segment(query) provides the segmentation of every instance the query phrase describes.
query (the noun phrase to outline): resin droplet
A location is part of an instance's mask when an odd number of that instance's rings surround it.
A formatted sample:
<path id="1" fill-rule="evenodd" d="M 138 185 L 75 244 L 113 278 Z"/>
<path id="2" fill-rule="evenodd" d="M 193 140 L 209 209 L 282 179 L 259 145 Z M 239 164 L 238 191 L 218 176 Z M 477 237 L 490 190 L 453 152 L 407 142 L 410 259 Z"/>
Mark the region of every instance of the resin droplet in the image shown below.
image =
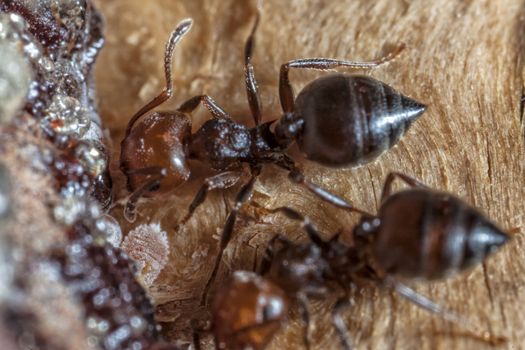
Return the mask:
<path id="1" fill-rule="evenodd" d="M 11 214 L 11 183 L 8 171 L 4 165 L 0 163 L 0 234 L 5 227 L 7 221 Z"/>
<path id="2" fill-rule="evenodd" d="M 74 153 L 77 160 L 83 165 L 85 169 L 92 177 L 96 177 L 103 173 L 106 169 L 108 164 L 107 156 L 104 150 L 104 146 L 100 142 L 94 141 L 90 141 L 88 142 L 81 142 L 75 149 Z"/>
<path id="3" fill-rule="evenodd" d="M 96 225 L 98 230 L 104 233 L 107 241 L 109 243 L 114 247 L 118 248 L 121 244 L 122 240 L 122 231 L 120 226 L 118 222 L 115 218 L 108 214 L 104 214 L 97 220 Z"/>
<path id="4" fill-rule="evenodd" d="M 0 122 L 8 122 L 22 106 L 28 91 L 32 76 L 32 72 L 29 60 L 25 57 L 20 45 L 21 43 L 16 30 L 20 25 L 22 30 L 25 23 L 19 16 L 13 16 L 2 14 L 0 17 Z"/>
<path id="5" fill-rule="evenodd" d="M 42 127 L 51 135 L 57 135 L 74 136 L 77 138 L 81 138 L 86 132 L 89 129 L 91 121 L 89 115 L 77 99 L 64 95 L 54 95 L 51 103 L 46 112 L 46 116 L 42 121 Z"/>
<path id="6" fill-rule="evenodd" d="M 56 221 L 65 225 L 70 225 L 83 218 L 98 218 L 100 215 L 100 210 L 97 204 L 83 196 L 76 195 L 73 193 L 64 193 L 61 198 L 61 200 L 53 209 L 53 214 Z"/>
<path id="7" fill-rule="evenodd" d="M 7 169 L 4 165 L 0 163 L 0 307 L 9 294 L 13 277 L 13 267 L 11 249 L 6 234 L 7 225 L 12 213 L 11 190 L 11 183 Z"/>

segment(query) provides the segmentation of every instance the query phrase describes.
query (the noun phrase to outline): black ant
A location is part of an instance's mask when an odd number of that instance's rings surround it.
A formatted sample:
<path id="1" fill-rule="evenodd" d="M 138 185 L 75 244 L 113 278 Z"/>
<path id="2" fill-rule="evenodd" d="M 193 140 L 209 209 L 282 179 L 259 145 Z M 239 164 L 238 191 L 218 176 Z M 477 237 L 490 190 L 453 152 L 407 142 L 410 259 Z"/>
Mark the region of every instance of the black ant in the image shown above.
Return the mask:
<path id="1" fill-rule="evenodd" d="M 189 31 L 192 21 L 188 19 L 180 22 L 169 38 L 165 53 L 165 90 L 143 107 L 130 119 L 121 146 L 120 167 L 127 178 L 128 189 L 132 192 L 126 204 L 125 217 L 132 222 L 135 217 L 134 209 L 139 198 L 164 193 L 188 180 L 190 173 L 187 159 L 198 159 L 219 173 L 207 178 L 189 206 L 187 215 L 180 221 L 179 226 L 187 222 L 210 190 L 230 188 L 244 176 L 243 163 L 249 166 L 250 178 L 241 188 L 235 199 L 235 205 L 229 214 L 222 232 L 219 251 L 213 271 L 204 291 L 203 301 L 218 270 L 223 252 L 231 237 L 237 214 L 242 204 L 250 198 L 255 182 L 264 164 L 270 163 L 287 170 L 291 181 L 303 186 L 322 199 L 345 209 L 348 204 L 343 199 L 306 180 L 291 158 L 286 154 L 286 150 L 295 140 L 306 157 L 327 166 L 350 166 L 370 161 L 395 144 L 409 127 L 425 110 L 424 105 L 401 94 L 387 85 L 370 77 L 344 74 L 330 75 L 314 80 L 295 97 L 288 75 L 290 68 L 329 70 L 344 66 L 356 69 L 373 68 L 391 60 L 402 50 L 402 46 L 384 57 L 368 62 L 358 62 L 320 58 L 292 60 L 282 65 L 280 71 L 279 94 L 284 115 L 279 119 L 261 124 L 262 110 L 251 60 L 260 14 L 259 10 L 244 49 L 246 90 L 255 127 L 250 128 L 233 120 L 212 98 L 206 95 L 196 96 L 183 103 L 176 111 L 151 113 L 137 124 L 139 118 L 171 97 L 173 92 L 171 73 L 172 54 L 177 43 Z M 189 115 L 201 102 L 214 117 L 205 122 L 195 133 L 191 132 L 192 123 Z"/>
<path id="2" fill-rule="evenodd" d="M 324 239 L 308 218 L 288 207 L 280 207 L 269 211 L 282 213 L 291 219 L 300 221 L 309 238 L 309 243 L 297 244 L 280 235 L 275 236 L 270 242 L 260 266 L 260 272 L 263 277 L 251 272 L 238 272 L 218 290 L 213 305 L 213 330 L 218 348 L 237 349 L 262 349 L 268 344 L 286 316 L 289 303 L 294 302 L 298 305 L 305 326 L 304 341 L 308 349 L 310 342 L 308 333 L 309 317 L 307 303 L 309 298 L 322 298 L 337 290 L 343 291 L 332 311 L 332 323 L 344 349 L 351 349 L 351 344 L 341 312 L 350 305 L 352 288 L 371 281 L 380 286 L 391 288 L 403 297 L 423 308 L 453 322 L 468 325 L 467 321 L 421 295 L 399 281 L 398 278 L 429 280 L 447 277 L 483 262 L 488 256 L 508 241 L 509 236 L 497 227 L 481 213 L 460 199 L 448 193 L 433 191 L 419 181 L 400 173 L 390 173 L 385 182 L 378 215 L 373 215 L 356 208 L 348 209 L 361 215 L 361 220 L 353 229 L 353 242 L 352 246 L 339 242 L 339 233 L 328 240 Z M 413 188 L 391 194 L 392 183 L 397 177 Z M 472 335 L 482 340 L 495 343 L 504 341 L 485 332 L 476 330 Z"/>

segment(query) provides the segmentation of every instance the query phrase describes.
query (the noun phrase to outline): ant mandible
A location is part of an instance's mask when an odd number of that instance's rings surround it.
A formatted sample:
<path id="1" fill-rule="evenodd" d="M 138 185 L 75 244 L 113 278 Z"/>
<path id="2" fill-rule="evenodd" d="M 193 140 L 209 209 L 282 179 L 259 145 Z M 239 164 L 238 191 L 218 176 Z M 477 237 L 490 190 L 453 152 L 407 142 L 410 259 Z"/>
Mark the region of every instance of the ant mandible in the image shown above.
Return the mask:
<path id="1" fill-rule="evenodd" d="M 286 207 L 267 209 L 271 213 L 281 212 L 291 219 L 300 221 L 309 238 L 307 243 L 293 243 L 283 236 L 277 234 L 270 242 L 260 266 L 260 275 L 245 271 L 238 271 L 220 287 L 214 299 L 212 328 L 218 348 L 239 349 L 264 349 L 279 329 L 286 316 L 290 303 L 294 302 L 298 305 L 305 328 L 303 341 L 308 349 L 310 342 L 308 329 L 309 323 L 308 298 L 325 298 L 327 294 L 342 290 L 342 295 L 335 304 L 332 311 L 332 323 L 344 349 L 351 349 L 351 344 L 341 312 L 350 306 L 352 288 L 371 282 L 391 289 L 415 304 L 450 321 L 469 326 L 468 321 L 426 298 L 399 281 L 399 278 L 429 280 L 447 277 L 482 263 L 488 256 L 508 241 L 509 236 L 477 210 L 451 194 L 432 190 L 417 180 L 400 173 L 390 173 L 385 182 L 378 216 L 373 215 L 356 208 L 349 209 L 360 214 L 362 218 L 352 231 L 353 245 L 348 245 L 339 241 L 339 233 L 326 241 L 309 219 L 293 209 Z M 475 329 L 471 333 L 475 338 L 494 343 L 503 342 L 503 338 L 492 336 L 488 332 Z M 392 183 L 397 177 L 413 188 L 391 194 Z"/>
<path id="2" fill-rule="evenodd" d="M 425 110 L 424 105 L 399 93 L 388 85 L 367 76 L 336 74 L 316 79 L 303 89 L 296 99 L 288 76 L 290 68 L 329 70 L 342 66 L 359 69 L 376 67 L 391 60 L 403 49 L 402 45 L 386 56 L 369 62 L 359 62 L 321 58 L 292 60 L 282 65 L 280 71 L 279 92 L 283 115 L 276 123 L 272 121 L 261 124 L 262 110 L 251 60 L 260 14 L 260 7 L 244 49 L 246 89 L 249 105 L 255 125 L 252 129 L 235 121 L 208 95 L 196 96 L 183 103 L 176 111 L 151 113 L 138 123 L 139 118 L 171 97 L 173 93 L 171 70 L 172 57 L 175 46 L 190 29 L 192 22 L 189 18 L 180 22 L 169 38 L 165 53 L 165 68 L 166 89 L 143 107 L 130 119 L 121 145 L 120 168 L 127 178 L 127 184 L 131 193 L 125 206 L 125 217 L 130 221 L 135 220 L 135 207 L 139 198 L 167 192 L 188 180 L 190 173 L 187 159 L 197 159 L 207 164 L 219 174 L 207 178 L 189 206 L 186 216 L 180 221 L 179 226 L 186 223 L 200 204 L 204 201 L 209 190 L 231 188 L 244 176 L 243 163 L 249 166 L 250 178 L 241 188 L 235 199 L 235 204 L 228 216 L 221 237 L 219 251 L 209 280 L 204 290 L 203 300 L 218 270 L 223 252 L 231 237 L 237 214 L 242 204 L 250 198 L 256 180 L 264 164 L 269 163 L 287 170 L 291 181 L 304 187 L 325 201 L 343 208 L 347 208 L 347 201 L 308 181 L 285 151 L 295 140 L 306 157 L 327 166 L 350 166 L 370 161 L 395 144 L 409 127 Z M 202 103 L 213 116 L 192 134 L 189 114 Z"/>

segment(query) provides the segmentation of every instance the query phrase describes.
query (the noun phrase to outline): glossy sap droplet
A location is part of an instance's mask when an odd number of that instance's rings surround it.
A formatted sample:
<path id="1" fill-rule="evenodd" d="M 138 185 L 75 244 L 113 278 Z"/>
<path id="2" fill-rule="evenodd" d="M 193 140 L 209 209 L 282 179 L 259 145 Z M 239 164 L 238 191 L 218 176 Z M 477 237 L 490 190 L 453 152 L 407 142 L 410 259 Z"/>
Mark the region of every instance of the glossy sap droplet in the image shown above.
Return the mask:
<path id="1" fill-rule="evenodd" d="M 91 120 L 86 110 L 82 106 L 78 100 L 72 97 L 61 95 L 54 95 L 52 102 L 46 111 L 46 116 L 42 122 L 42 128 L 52 135 L 60 135 L 75 136 L 78 138 L 82 137 L 90 127 Z"/>
<path id="2" fill-rule="evenodd" d="M 15 114 L 17 110 L 21 107 L 27 94 L 33 73 L 29 61 L 22 51 L 18 34 L 13 37 L 14 33 L 18 33 L 9 27 L 13 25 L 9 20 L 12 16 L 4 15 L 0 15 L 0 122 L 8 122 Z"/>
<path id="3" fill-rule="evenodd" d="M 104 146 L 100 142 L 94 141 L 88 142 L 83 142 L 78 145 L 75 149 L 74 153 L 76 158 L 84 167 L 87 172 L 93 177 L 95 177 L 103 173 L 106 169 L 108 164 L 108 160 L 106 155 L 104 152 Z"/>

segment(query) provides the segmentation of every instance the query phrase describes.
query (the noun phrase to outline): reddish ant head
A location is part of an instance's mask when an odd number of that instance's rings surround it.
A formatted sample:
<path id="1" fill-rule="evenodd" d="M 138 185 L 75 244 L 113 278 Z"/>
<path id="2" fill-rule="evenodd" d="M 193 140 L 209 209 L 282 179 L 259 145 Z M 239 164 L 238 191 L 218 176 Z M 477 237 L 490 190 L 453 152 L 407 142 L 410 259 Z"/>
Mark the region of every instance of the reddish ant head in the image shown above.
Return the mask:
<path id="1" fill-rule="evenodd" d="M 213 324 L 217 347 L 221 349 L 264 349 L 281 326 L 281 321 L 286 317 L 288 310 L 288 302 L 283 290 L 268 280 L 254 273 L 245 271 L 237 271 L 222 287 L 217 293 L 213 305 Z"/>
<path id="2" fill-rule="evenodd" d="M 149 192 L 164 193 L 169 191 L 186 181 L 190 175 L 190 170 L 187 163 L 187 144 L 191 134 L 191 123 L 188 117 L 182 113 L 176 112 L 155 112 L 143 119 L 131 130 L 129 135 L 122 141 L 120 162 L 122 171 L 127 177 L 129 191 L 133 191 L 150 181 L 150 173 L 141 173 L 139 169 L 150 169 L 154 167 L 166 169 L 165 176 L 160 180 L 160 185 Z"/>
<path id="3" fill-rule="evenodd" d="M 378 216 L 380 224 L 375 230 L 372 240 L 372 254 L 375 261 L 386 273 L 411 278 L 432 279 L 443 278 L 481 263 L 508 240 L 509 236 L 499 229 L 480 212 L 461 200 L 447 193 L 418 189 L 399 192 L 389 197 L 382 206 Z"/>

